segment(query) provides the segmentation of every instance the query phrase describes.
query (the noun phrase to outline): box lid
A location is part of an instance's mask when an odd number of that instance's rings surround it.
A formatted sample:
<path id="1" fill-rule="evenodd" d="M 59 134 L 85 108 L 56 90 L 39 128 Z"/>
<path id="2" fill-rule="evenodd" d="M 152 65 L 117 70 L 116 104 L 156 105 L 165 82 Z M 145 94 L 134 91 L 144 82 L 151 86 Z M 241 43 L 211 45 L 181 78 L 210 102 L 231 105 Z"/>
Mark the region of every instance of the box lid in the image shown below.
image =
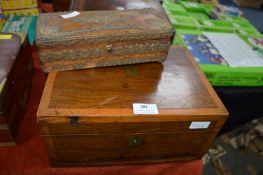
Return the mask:
<path id="1" fill-rule="evenodd" d="M 210 85 L 186 48 L 172 46 L 167 59 L 162 63 L 152 63 L 113 67 L 99 68 L 75 71 L 53 72 L 49 74 L 38 111 L 38 120 L 44 120 L 50 122 L 68 122 L 68 116 L 76 116 L 80 117 L 80 121 L 91 121 L 98 120 L 111 122 L 134 121 L 186 120 L 185 116 L 196 116 L 200 119 L 210 116 L 218 117 L 227 116 L 227 112 L 223 105 Z M 155 115 L 135 115 L 133 112 L 133 103 L 157 104 L 159 114 Z"/>
<path id="2" fill-rule="evenodd" d="M 40 14 L 37 26 L 36 39 L 37 44 L 43 44 L 56 41 L 61 42 L 63 41 L 80 40 L 87 42 L 126 40 L 152 38 L 161 38 L 158 34 L 162 35 L 161 37 L 169 36 L 173 36 L 173 29 L 168 20 L 165 18 L 154 9 L 152 8 L 147 8 L 143 9 L 127 10 L 121 11 L 117 10 L 89 11 L 82 11 L 79 15 L 69 18 L 64 19 L 61 15 L 70 14 L 71 12 L 46 13 Z"/>

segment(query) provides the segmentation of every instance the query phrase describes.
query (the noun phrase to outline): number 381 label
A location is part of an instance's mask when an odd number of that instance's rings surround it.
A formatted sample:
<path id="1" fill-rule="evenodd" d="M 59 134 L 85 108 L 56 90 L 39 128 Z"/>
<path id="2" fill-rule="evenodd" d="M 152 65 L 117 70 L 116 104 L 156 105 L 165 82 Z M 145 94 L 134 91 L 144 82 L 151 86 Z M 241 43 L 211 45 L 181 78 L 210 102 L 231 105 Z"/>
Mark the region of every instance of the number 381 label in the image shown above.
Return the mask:
<path id="1" fill-rule="evenodd" d="M 157 105 L 155 104 L 151 104 L 137 103 L 133 103 L 133 110 L 134 114 L 159 114 L 157 107 Z"/>

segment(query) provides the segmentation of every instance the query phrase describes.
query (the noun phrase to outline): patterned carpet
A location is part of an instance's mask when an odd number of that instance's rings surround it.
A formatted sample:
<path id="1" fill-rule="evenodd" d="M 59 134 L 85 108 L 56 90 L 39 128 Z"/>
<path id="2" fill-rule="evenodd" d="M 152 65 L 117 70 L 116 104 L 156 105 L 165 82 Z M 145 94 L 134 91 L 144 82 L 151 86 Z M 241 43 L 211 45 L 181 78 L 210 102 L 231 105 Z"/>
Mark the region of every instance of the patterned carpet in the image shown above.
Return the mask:
<path id="1" fill-rule="evenodd" d="M 213 143 L 207 153 L 203 158 L 203 174 L 206 175 L 240 175 L 263 175 L 263 117 L 252 121 L 242 126 L 224 134 L 219 136 Z"/>

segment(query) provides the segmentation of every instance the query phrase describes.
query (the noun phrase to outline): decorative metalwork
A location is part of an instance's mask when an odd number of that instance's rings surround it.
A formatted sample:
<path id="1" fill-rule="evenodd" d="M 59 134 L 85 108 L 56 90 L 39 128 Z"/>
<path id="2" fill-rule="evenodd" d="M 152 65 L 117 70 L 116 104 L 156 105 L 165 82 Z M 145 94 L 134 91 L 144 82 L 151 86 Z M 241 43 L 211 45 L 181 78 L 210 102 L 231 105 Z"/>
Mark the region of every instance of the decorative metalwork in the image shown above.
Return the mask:
<path id="1" fill-rule="evenodd" d="M 81 63 L 75 64 L 55 64 L 51 66 L 45 66 L 42 65 L 45 72 L 57 71 L 72 70 L 77 70 L 86 68 L 99 67 L 113 66 L 131 64 L 141 63 L 150 62 L 154 62 L 158 61 L 161 62 L 166 59 L 166 54 L 165 56 L 155 57 L 136 58 L 132 59 L 127 59 L 111 61 L 103 61 L 99 62 L 96 64 Z"/>
<path id="2" fill-rule="evenodd" d="M 129 40 L 135 36 L 140 36 L 146 38 L 152 38 L 156 34 L 161 34 L 165 36 L 172 36 L 173 30 L 171 25 L 168 20 L 160 16 L 158 12 L 151 8 L 146 9 L 129 10 L 121 11 L 93 11 L 81 12 L 81 14 L 73 18 L 67 19 L 63 19 L 60 15 L 65 13 L 40 14 L 39 18 L 36 36 L 36 40 L 37 44 L 44 45 L 51 45 L 45 43 L 61 42 L 73 40 L 78 40 L 85 39 L 87 42 L 106 41 L 114 39 Z M 94 32 L 100 32 L 98 33 L 94 35 Z"/>
<path id="3" fill-rule="evenodd" d="M 49 47 L 52 48 L 57 45 L 61 47 L 69 47 L 73 46 L 77 44 L 82 45 L 86 45 L 94 43 L 105 42 L 114 42 L 121 41 L 140 40 L 146 40 L 155 39 L 168 38 L 172 37 L 173 34 L 170 32 L 155 32 L 149 33 L 151 32 L 147 32 L 143 33 L 121 33 L 117 35 L 110 34 L 104 35 L 104 34 L 97 36 L 91 36 L 88 38 L 81 38 L 81 37 L 73 39 L 69 38 L 64 38 L 62 42 L 62 40 L 58 40 L 50 42 L 46 42 L 38 43 L 40 49 Z"/>
<path id="4" fill-rule="evenodd" d="M 115 55 L 121 55 L 136 54 L 141 53 L 154 52 L 165 51 L 169 49 L 170 45 L 170 43 L 166 44 L 161 44 L 157 42 L 158 43 L 151 43 L 139 44 L 129 45 L 119 46 L 115 48 L 113 48 L 112 53 Z"/>
<path id="5" fill-rule="evenodd" d="M 52 51 L 54 50 L 48 51 L 40 51 L 40 58 L 42 62 L 50 62 L 62 60 L 78 60 L 87 58 L 92 57 L 97 57 L 102 56 L 103 51 L 102 50 L 98 48 L 94 49 L 93 48 L 89 48 L 87 49 L 65 49 L 58 51 Z"/>

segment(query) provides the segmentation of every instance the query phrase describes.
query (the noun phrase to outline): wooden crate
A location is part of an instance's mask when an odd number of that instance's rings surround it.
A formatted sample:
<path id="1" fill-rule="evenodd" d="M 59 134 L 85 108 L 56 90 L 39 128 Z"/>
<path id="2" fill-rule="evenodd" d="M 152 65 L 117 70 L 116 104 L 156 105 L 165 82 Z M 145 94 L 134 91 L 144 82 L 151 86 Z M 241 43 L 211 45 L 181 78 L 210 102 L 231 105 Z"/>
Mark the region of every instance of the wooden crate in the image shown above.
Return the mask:
<path id="1" fill-rule="evenodd" d="M 37 115 L 39 124 L 41 128 L 41 133 L 46 145 L 51 163 L 56 166 L 78 165 L 108 165 L 178 161 L 200 159 L 206 151 L 227 118 L 228 113 L 212 88 L 186 48 L 178 47 L 171 47 L 168 57 L 163 63 L 152 63 L 113 67 L 98 68 L 76 71 L 53 72 L 49 73 Z M 135 115 L 133 111 L 133 103 L 157 104 L 159 114 Z"/>

